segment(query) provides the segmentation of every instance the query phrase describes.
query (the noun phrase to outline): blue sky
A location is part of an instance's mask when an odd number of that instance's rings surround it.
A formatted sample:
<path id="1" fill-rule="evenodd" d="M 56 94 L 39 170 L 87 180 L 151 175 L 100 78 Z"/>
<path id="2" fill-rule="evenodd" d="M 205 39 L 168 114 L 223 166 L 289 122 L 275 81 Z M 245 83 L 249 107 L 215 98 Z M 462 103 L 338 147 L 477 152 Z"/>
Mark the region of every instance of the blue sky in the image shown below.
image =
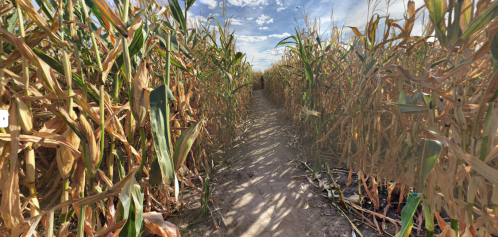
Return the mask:
<path id="1" fill-rule="evenodd" d="M 300 26 L 304 26 L 302 14 L 304 10 L 312 18 L 321 21 L 321 32 L 325 34 L 330 30 L 332 23 L 331 14 L 333 9 L 333 20 L 339 27 L 346 26 L 355 26 L 362 32 L 367 21 L 368 9 L 367 0 L 287 0 L 225 0 L 227 16 L 232 17 L 231 28 L 237 37 L 237 46 L 239 50 L 247 54 L 248 60 L 255 70 L 263 70 L 276 60 L 281 58 L 282 49 L 273 50 L 277 43 L 286 37 L 294 34 L 294 28 L 297 19 Z M 189 12 L 189 17 L 200 18 L 204 20 L 209 17 L 215 17 L 218 21 L 223 22 L 222 8 L 223 0 L 197 0 Z M 391 0 L 388 8 L 391 19 L 403 19 L 403 15 L 408 0 Z M 382 17 L 386 8 L 387 1 L 381 0 L 377 8 L 379 13 Z M 416 23 L 413 32 L 419 36 L 422 31 L 421 24 Z M 416 9 L 423 5 L 423 0 L 415 0 Z M 347 27 L 343 29 L 346 35 L 352 35 L 351 30 Z"/>

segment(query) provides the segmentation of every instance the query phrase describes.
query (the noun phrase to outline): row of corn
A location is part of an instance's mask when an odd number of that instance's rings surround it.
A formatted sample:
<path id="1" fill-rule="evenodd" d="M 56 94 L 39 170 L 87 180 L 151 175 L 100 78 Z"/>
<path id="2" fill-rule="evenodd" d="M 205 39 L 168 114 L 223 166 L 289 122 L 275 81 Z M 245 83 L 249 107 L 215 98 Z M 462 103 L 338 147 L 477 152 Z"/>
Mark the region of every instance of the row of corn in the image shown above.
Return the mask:
<path id="1" fill-rule="evenodd" d="M 245 61 L 245 55 L 237 51 L 233 32 L 229 31 L 230 23 L 228 19 L 221 23 L 212 18 L 205 21 L 189 18 L 188 11 L 196 0 L 186 0 L 182 7 L 177 0 L 171 0 L 167 3 L 154 1 L 59 0 L 1 0 L 0 8 L 0 109 L 9 111 L 9 127 L 0 129 L 0 169 L 1 213 L 0 230 L 4 235 L 85 236 L 139 236 L 146 231 L 163 236 L 179 236 L 177 227 L 165 220 L 169 214 L 183 208 L 183 191 L 187 186 L 202 193 L 205 205 L 214 199 L 209 196 L 209 178 L 200 176 L 199 169 L 209 172 L 214 164 L 209 155 L 213 151 L 228 149 L 237 130 L 238 122 L 247 115 L 251 97 L 251 65 Z M 194 179 L 203 186 L 195 187 Z"/>
<path id="2" fill-rule="evenodd" d="M 296 122 L 297 132 L 304 138 L 312 139 L 314 156 L 320 166 L 321 154 L 328 152 L 336 156 L 336 166 L 345 165 L 358 173 L 358 190 L 360 198 L 368 198 L 377 210 L 382 212 L 379 192 L 385 187 L 388 191 L 388 206 L 395 207 L 399 202 L 398 209 L 401 213 L 401 224 L 397 236 L 410 236 L 415 225 L 419 235 L 423 226 L 428 237 L 437 232 L 441 236 L 489 236 L 498 234 L 498 132 L 496 101 L 498 92 L 498 2 L 482 0 L 425 0 L 425 5 L 417 5 L 412 1 L 407 2 L 403 19 L 391 19 L 388 9 L 378 7 L 381 1 L 369 1 L 369 16 L 364 29 L 353 26 L 340 27 L 333 23 L 326 39 L 320 34 L 318 22 L 306 17 L 304 28 L 296 27 L 295 34 L 281 41 L 276 47 L 287 47 L 281 59 L 264 72 L 266 90 L 274 101 L 283 105 L 288 116 Z M 400 196 L 399 200 L 390 200 L 395 191 Z M 346 28 L 352 37 L 346 37 Z"/>

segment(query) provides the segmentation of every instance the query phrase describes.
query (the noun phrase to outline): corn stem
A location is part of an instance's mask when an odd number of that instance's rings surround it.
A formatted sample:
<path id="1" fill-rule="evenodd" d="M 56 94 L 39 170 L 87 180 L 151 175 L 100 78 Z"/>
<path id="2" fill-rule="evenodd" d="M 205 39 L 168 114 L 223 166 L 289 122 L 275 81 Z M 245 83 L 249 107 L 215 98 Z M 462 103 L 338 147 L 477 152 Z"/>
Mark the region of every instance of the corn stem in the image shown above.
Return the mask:
<path id="1" fill-rule="evenodd" d="M 145 132 L 145 127 L 141 127 L 140 130 L 140 134 L 142 153 L 142 157 L 139 168 L 137 172 L 136 177 L 137 181 L 139 181 L 140 180 L 146 159 L 147 156 L 146 143 L 147 142 Z"/>

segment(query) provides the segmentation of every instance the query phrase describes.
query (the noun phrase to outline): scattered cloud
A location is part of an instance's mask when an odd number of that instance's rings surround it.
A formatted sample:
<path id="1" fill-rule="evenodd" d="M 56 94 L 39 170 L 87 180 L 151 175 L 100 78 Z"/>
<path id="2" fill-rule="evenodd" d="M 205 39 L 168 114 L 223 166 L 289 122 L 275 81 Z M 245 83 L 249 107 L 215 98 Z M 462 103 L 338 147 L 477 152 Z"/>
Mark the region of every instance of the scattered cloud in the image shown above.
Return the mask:
<path id="1" fill-rule="evenodd" d="M 268 5 L 268 0 L 228 0 L 229 3 L 235 6 L 241 7 L 250 6 L 254 7 L 255 6 L 264 5 Z"/>
<path id="2" fill-rule="evenodd" d="M 231 24 L 234 25 L 242 25 L 244 21 L 240 19 L 231 18 L 233 19 L 231 19 Z"/>
<path id="3" fill-rule="evenodd" d="M 188 14 L 188 18 L 193 21 L 196 22 L 198 22 L 199 19 L 201 22 L 201 23 L 205 23 L 207 20 L 207 18 L 203 16 L 199 15 L 190 14 L 189 16 Z"/>
<path id="4" fill-rule="evenodd" d="M 349 26 L 357 27 L 362 33 L 368 20 L 367 16 L 372 16 L 372 9 L 368 10 L 367 0 L 350 0 L 346 1 L 330 0 L 318 0 L 314 1 L 306 0 L 201 0 L 189 10 L 189 19 L 201 21 L 204 25 L 208 17 L 222 18 L 221 9 L 224 1 L 229 17 L 234 16 L 231 20 L 231 30 L 236 28 L 237 50 L 246 53 L 248 61 L 253 65 L 255 70 L 267 68 L 273 61 L 280 60 L 284 49 L 274 50 L 275 45 L 281 40 L 290 36 L 294 30 L 294 18 L 302 25 L 303 21 L 301 11 L 305 8 L 310 17 L 320 19 L 322 33 L 336 26 L 340 28 L 344 26 Z M 402 19 L 406 8 L 406 0 L 391 1 L 388 12 L 391 19 Z M 412 35 L 421 35 L 423 29 L 420 23 L 421 19 L 418 19 L 413 28 Z M 383 0 L 374 12 L 385 16 L 386 5 Z M 350 28 L 344 27 L 344 39 L 354 35 Z M 417 8 L 424 4 L 424 0 L 413 0 Z M 326 32 L 324 37 L 330 37 Z M 380 33 L 384 29 L 379 28 Z M 212 23 L 211 28 L 215 28 Z"/>
<path id="5" fill-rule="evenodd" d="M 223 1 L 220 1 L 219 3 L 219 7 L 222 8 L 223 8 Z M 227 2 L 225 6 L 227 7 L 231 7 L 233 5 L 231 4 L 228 2 L 228 4 Z"/>
<path id="6" fill-rule="evenodd" d="M 216 8 L 217 4 L 217 1 L 215 0 L 200 0 L 200 2 L 206 5 L 208 5 L 209 10 L 210 9 L 212 9 Z"/>
<path id="7" fill-rule="evenodd" d="M 263 54 L 275 56 L 281 55 L 284 51 L 284 49 L 282 48 L 277 48 L 273 49 L 269 49 L 261 53 Z"/>
<path id="8" fill-rule="evenodd" d="M 262 14 L 256 21 L 257 24 L 261 26 L 266 23 L 269 24 L 267 23 L 271 23 L 273 22 L 273 18 L 270 18 L 270 16 Z"/>
<path id="9" fill-rule="evenodd" d="M 282 34 L 272 34 L 267 37 L 282 38 L 292 36 L 288 33 L 284 33 Z"/>
<path id="10" fill-rule="evenodd" d="M 269 37 L 265 36 L 252 36 L 240 35 L 236 35 L 237 40 L 243 42 L 260 42 L 265 40 Z"/>

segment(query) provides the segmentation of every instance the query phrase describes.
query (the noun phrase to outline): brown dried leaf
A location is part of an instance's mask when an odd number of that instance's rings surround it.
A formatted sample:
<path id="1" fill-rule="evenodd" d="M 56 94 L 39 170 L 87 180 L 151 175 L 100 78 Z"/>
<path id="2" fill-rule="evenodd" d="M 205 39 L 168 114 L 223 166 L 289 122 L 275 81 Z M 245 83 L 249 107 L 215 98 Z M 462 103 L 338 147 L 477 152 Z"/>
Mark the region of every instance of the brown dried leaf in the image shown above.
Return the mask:
<path id="1" fill-rule="evenodd" d="M 23 56 L 34 66 L 38 67 L 37 74 L 40 72 L 39 78 L 43 79 L 48 90 L 52 92 L 57 95 L 63 99 L 67 98 L 67 94 L 62 90 L 56 80 L 52 79 L 54 78 L 52 74 L 50 66 L 42 60 L 32 51 L 30 47 L 23 42 L 16 36 L 12 34 L 6 30 L 0 27 L 0 37 L 6 40 L 11 44 L 15 46 Z"/>
<path id="2" fill-rule="evenodd" d="M 149 74 L 148 67 L 146 61 L 142 59 L 134 77 L 133 80 L 132 92 L 133 96 L 133 112 L 137 120 L 139 127 L 144 127 L 147 119 L 147 110 L 149 101 L 148 100 L 146 91 L 149 78 Z"/>
<path id="3" fill-rule="evenodd" d="M 74 160 L 74 157 L 70 150 L 64 146 L 61 146 L 57 151 L 56 157 L 57 161 L 58 168 L 63 179 L 70 177 L 69 176 L 69 174 L 72 168 Z M 63 134 L 62 136 L 65 137 L 66 141 L 70 144 L 75 148 L 79 147 L 80 143 L 80 139 L 79 138 L 71 129 L 67 129 Z"/>
<path id="4" fill-rule="evenodd" d="M 80 198 L 80 195 L 84 193 L 85 187 L 85 167 L 83 159 L 78 159 L 76 162 L 74 169 L 71 176 L 71 194 L 74 200 L 75 199 Z"/>
<path id="5" fill-rule="evenodd" d="M 93 130 L 90 124 L 87 120 L 85 116 L 81 113 L 78 118 L 81 126 L 81 131 L 85 137 L 88 146 L 88 150 L 90 158 L 90 164 L 93 170 L 94 168 L 95 170 L 97 163 L 98 165 L 100 151 L 97 145 L 97 143 L 94 135 Z"/>
<path id="6" fill-rule="evenodd" d="M 23 101 L 22 102 L 19 98 L 15 98 L 15 102 L 17 103 L 17 106 L 21 124 L 22 131 L 27 134 L 31 134 L 33 131 L 33 116 L 30 110 Z"/>
<path id="7" fill-rule="evenodd" d="M 5 225 L 9 230 L 24 223 L 24 219 L 22 213 L 20 201 L 19 181 L 18 172 L 18 158 L 19 136 L 20 127 L 17 123 L 18 118 L 17 113 L 17 107 L 15 103 L 11 103 L 11 106 L 9 110 L 9 129 L 11 134 L 8 136 L 12 136 L 10 156 L 10 167 L 9 176 L 6 183 L 4 185 L 2 196 L 0 209 L 0 213 Z"/>
<path id="8" fill-rule="evenodd" d="M 175 225 L 170 222 L 166 221 L 164 221 L 163 217 L 160 213 L 154 212 L 146 212 L 148 213 L 143 213 L 143 217 L 146 228 L 147 228 L 152 232 L 163 237 L 180 237 L 180 234 L 178 229 Z"/>
<path id="9" fill-rule="evenodd" d="M 70 224 L 72 223 L 69 222 L 65 222 L 60 225 L 60 227 L 59 231 L 57 235 L 59 237 L 65 237 L 69 235 L 69 229 L 68 229 Z"/>

